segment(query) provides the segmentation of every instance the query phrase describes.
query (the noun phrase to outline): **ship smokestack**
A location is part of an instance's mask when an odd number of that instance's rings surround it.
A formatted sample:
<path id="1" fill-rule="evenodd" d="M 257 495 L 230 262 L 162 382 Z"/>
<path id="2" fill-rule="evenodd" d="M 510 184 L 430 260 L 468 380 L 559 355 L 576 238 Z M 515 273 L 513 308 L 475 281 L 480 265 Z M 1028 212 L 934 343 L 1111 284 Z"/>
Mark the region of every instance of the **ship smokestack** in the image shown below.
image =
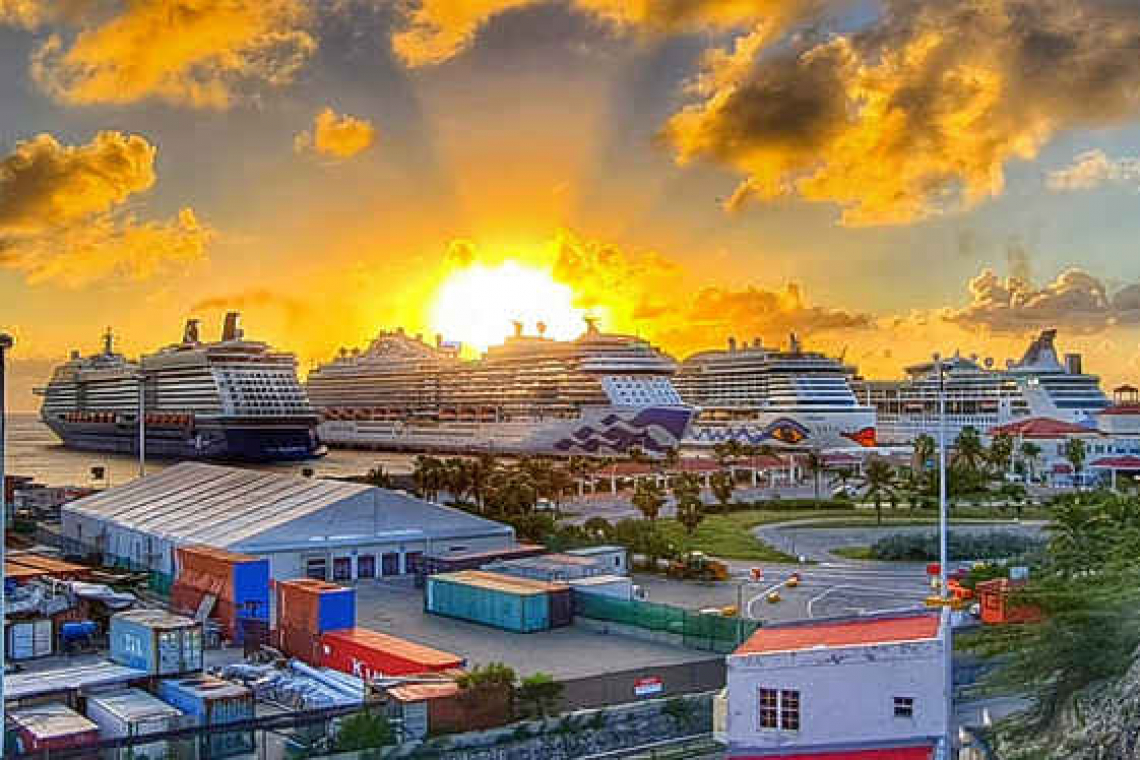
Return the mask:
<path id="1" fill-rule="evenodd" d="M 226 312 L 222 336 L 222 342 L 240 340 L 243 336 L 243 332 L 240 326 L 240 314 L 237 312 Z"/>
<path id="2" fill-rule="evenodd" d="M 1065 355 L 1065 365 L 1066 371 L 1070 374 L 1078 375 L 1083 374 L 1082 363 L 1082 355 L 1078 353 L 1070 353 Z"/>
<path id="3" fill-rule="evenodd" d="M 183 342 L 185 344 L 195 344 L 199 343 L 199 320 L 195 319 L 189 319 L 186 323 L 184 331 Z"/>
<path id="4" fill-rule="evenodd" d="M 737 348 L 737 343 L 735 337 L 730 336 L 727 341 L 728 347 L 729 352 L 735 352 Z"/>
<path id="5" fill-rule="evenodd" d="M 443 343 L 443 337 L 441 333 L 437 333 L 435 336 L 435 345 L 437 348 L 441 348 Z"/>
<path id="6" fill-rule="evenodd" d="M 80 351 L 72 349 L 70 353 L 71 360 L 78 360 L 80 357 Z"/>
<path id="7" fill-rule="evenodd" d="M 761 349 L 763 346 L 761 337 L 755 337 L 753 340 L 753 348 L 757 349 Z"/>

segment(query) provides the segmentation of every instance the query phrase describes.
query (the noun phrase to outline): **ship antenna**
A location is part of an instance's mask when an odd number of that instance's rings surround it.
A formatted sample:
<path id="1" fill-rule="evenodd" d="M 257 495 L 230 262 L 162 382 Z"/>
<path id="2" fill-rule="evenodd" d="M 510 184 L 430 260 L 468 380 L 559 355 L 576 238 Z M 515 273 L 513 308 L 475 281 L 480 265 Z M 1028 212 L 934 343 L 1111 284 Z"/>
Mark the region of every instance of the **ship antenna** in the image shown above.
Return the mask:
<path id="1" fill-rule="evenodd" d="M 103 346 L 104 354 L 109 355 L 113 355 L 114 343 L 114 335 L 112 329 L 108 326 L 103 336 Z"/>

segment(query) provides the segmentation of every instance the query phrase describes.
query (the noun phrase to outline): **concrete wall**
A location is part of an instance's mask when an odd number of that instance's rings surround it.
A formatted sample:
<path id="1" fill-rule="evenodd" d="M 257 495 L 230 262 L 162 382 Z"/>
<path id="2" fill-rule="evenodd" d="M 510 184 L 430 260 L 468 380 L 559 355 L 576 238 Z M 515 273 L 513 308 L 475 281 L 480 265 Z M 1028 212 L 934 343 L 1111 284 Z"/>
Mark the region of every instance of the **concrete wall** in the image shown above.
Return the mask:
<path id="1" fill-rule="evenodd" d="M 727 733 L 732 750 L 765 749 L 921 739 L 944 734 L 942 641 L 935 641 L 730 657 L 728 661 L 728 700 Z M 788 689 L 800 691 L 800 731 L 759 728 L 759 688 Z M 894 717 L 895 696 L 914 698 L 914 718 Z"/>

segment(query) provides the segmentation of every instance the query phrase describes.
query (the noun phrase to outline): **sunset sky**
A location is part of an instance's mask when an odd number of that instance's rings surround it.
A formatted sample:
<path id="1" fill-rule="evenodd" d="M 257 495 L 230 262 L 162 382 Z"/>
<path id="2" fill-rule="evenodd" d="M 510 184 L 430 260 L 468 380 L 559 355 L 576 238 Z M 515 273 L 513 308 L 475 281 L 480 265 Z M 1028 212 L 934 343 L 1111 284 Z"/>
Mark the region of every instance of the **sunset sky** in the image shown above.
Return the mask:
<path id="1" fill-rule="evenodd" d="M 678 355 L 738 337 L 778 343 L 797 330 L 811 347 L 840 353 L 871 377 L 890 377 L 937 350 L 1005 359 L 1020 354 L 1029 334 L 1058 327 L 1060 348 L 1085 352 L 1085 366 L 1113 384 L 1140 378 L 1140 5 L 1130 0 L 110 0 L 0 0 L 0 328 L 15 333 L 13 405 L 34 409 L 30 391 L 71 348 L 95 351 L 101 330 L 111 325 L 129 356 L 175 341 L 187 316 L 201 317 L 206 335 L 217 334 L 225 309 L 243 310 L 247 334 L 299 353 L 303 368 L 396 325 L 479 344 L 512 316 L 572 335 L 582 314 L 598 315 L 605 329 L 638 332 Z"/>

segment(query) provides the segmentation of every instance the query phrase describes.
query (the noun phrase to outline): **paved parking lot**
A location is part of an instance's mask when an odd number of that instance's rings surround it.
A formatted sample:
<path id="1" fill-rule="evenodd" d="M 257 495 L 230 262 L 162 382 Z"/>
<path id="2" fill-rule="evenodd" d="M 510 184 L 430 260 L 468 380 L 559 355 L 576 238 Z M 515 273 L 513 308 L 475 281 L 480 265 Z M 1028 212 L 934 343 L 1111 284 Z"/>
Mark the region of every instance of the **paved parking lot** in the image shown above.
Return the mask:
<path id="1" fill-rule="evenodd" d="M 405 584 L 362 584 L 357 587 L 357 624 L 466 657 L 470 665 L 500 662 L 510 665 L 522 676 L 541 670 L 561 679 L 570 679 L 642 667 L 660 666 L 709 659 L 708 653 L 620 636 L 595 633 L 576 626 L 535 633 L 520 634 L 424 613 L 422 591 Z"/>

